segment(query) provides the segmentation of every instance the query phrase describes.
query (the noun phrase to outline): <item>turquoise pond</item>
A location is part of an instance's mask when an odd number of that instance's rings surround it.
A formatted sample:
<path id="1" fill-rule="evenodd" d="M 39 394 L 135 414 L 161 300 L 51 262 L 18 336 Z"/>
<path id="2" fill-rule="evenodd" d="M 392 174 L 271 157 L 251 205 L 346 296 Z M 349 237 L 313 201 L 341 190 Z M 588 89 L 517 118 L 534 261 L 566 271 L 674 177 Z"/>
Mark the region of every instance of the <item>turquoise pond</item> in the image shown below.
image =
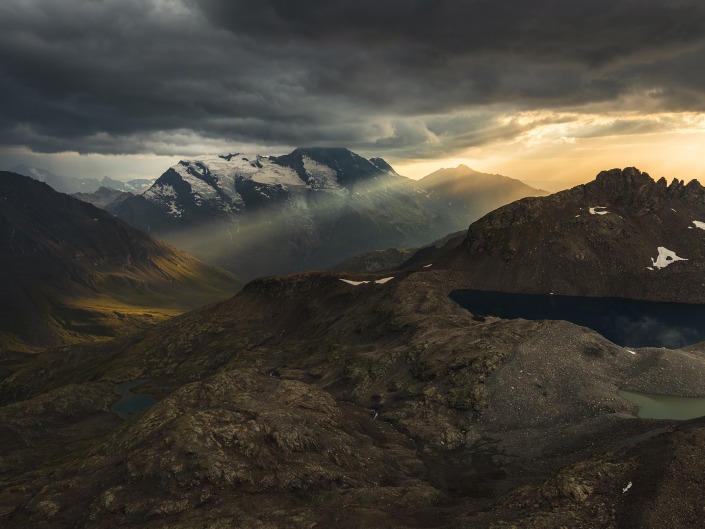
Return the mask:
<path id="1" fill-rule="evenodd" d="M 705 398 L 684 397 L 680 397 L 664 395 L 656 395 L 643 393 L 624 391 L 618 391 L 619 396 L 639 406 L 638 417 L 649 419 L 659 419 L 686 420 L 695 418 L 705 416 Z"/>

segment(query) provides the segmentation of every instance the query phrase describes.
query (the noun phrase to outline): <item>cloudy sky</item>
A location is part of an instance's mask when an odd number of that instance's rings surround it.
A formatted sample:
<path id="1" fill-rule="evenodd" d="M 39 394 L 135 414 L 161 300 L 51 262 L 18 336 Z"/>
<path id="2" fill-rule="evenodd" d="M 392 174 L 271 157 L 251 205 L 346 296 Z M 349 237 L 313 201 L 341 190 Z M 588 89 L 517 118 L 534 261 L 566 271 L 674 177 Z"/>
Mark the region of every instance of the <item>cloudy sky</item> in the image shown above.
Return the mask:
<path id="1" fill-rule="evenodd" d="M 45 167 L 64 175 L 128 177 L 157 176 L 176 160 L 201 154 L 240 151 L 279 154 L 298 146 L 344 146 L 366 156 L 383 156 L 402 173 L 416 178 L 438 168 L 465 163 L 481 170 L 506 174 L 552 190 L 590 179 L 600 169 L 633 165 L 655 176 L 705 179 L 705 3 L 692 0 L 300 0 L 2 0 L 0 12 L 0 169 L 22 162 Z"/>

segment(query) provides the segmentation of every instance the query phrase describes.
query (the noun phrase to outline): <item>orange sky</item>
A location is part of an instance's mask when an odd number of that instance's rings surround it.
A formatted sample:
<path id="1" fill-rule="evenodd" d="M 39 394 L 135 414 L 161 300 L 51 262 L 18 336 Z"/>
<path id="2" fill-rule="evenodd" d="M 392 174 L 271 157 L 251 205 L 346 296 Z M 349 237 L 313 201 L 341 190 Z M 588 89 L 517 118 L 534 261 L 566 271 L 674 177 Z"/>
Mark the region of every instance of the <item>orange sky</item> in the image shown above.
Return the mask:
<path id="1" fill-rule="evenodd" d="M 480 171 L 501 174 L 519 179 L 533 186 L 552 191 L 563 189 L 591 180 L 599 171 L 619 167 L 635 166 L 655 178 L 665 176 L 669 181 L 675 178 L 687 180 L 698 179 L 705 184 L 705 114 L 684 113 L 654 115 L 651 120 L 670 123 L 664 131 L 651 131 L 634 134 L 608 134 L 591 137 L 588 133 L 600 123 L 613 127 L 621 119 L 604 116 L 576 117 L 575 121 L 567 124 L 539 126 L 510 141 L 493 143 L 470 149 L 452 158 L 393 164 L 399 173 L 414 178 L 419 178 L 442 167 L 453 167 L 462 163 Z"/>

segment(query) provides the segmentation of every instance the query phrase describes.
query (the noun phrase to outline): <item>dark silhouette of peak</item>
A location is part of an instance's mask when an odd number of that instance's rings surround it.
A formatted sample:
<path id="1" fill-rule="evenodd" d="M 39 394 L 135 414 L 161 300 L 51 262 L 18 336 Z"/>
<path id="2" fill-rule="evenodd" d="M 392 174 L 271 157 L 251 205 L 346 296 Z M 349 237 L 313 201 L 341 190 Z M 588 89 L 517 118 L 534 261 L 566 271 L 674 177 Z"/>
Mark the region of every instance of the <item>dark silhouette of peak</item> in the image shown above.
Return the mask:
<path id="1" fill-rule="evenodd" d="M 419 180 L 417 185 L 429 193 L 432 198 L 442 203 L 458 218 L 468 224 L 483 215 L 503 205 L 525 197 L 547 195 L 547 192 L 531 187 L 518 180 L 501 175 L 482 173 L 461 164 L 455 168 L 447 168 L 436 171 Z"/>

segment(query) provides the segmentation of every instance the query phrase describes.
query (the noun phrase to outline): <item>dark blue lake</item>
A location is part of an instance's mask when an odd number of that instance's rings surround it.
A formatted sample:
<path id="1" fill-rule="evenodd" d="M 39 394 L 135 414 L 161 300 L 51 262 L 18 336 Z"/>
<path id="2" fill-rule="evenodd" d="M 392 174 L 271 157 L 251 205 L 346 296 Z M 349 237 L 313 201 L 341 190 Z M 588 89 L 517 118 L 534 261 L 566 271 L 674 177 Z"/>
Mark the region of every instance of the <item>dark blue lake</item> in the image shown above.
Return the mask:
<path id="1" fill-rule="evenodd" d="M 641 347 L 660 347 L 677 348 L 705 341 L 705 305 L 640 301 L 620 298 L 598 298 L 570 296 L 519 294 L 465 290 L 454 290 L 449 297 L 477 317 L 496 316 L 504 319 L 551 320 L 563 320 L 593 329 L 612 342 L 622 346 Z"/>
<path id="2" fill-rule="evenodd" d="M 140 394 L 132 393 L 132 389 L 148 381 L 148 379 L 134 379 L 116 385 L 114 389 L 114 393 L 121 396 L 120 400 L 113 404 L 110 409 L 114 412 L 121 418 L 125 420 L 131 419 L 138 412 L 149 407 L 154 404 L 155 400 L 152 395 L 146 394 Z"/>

